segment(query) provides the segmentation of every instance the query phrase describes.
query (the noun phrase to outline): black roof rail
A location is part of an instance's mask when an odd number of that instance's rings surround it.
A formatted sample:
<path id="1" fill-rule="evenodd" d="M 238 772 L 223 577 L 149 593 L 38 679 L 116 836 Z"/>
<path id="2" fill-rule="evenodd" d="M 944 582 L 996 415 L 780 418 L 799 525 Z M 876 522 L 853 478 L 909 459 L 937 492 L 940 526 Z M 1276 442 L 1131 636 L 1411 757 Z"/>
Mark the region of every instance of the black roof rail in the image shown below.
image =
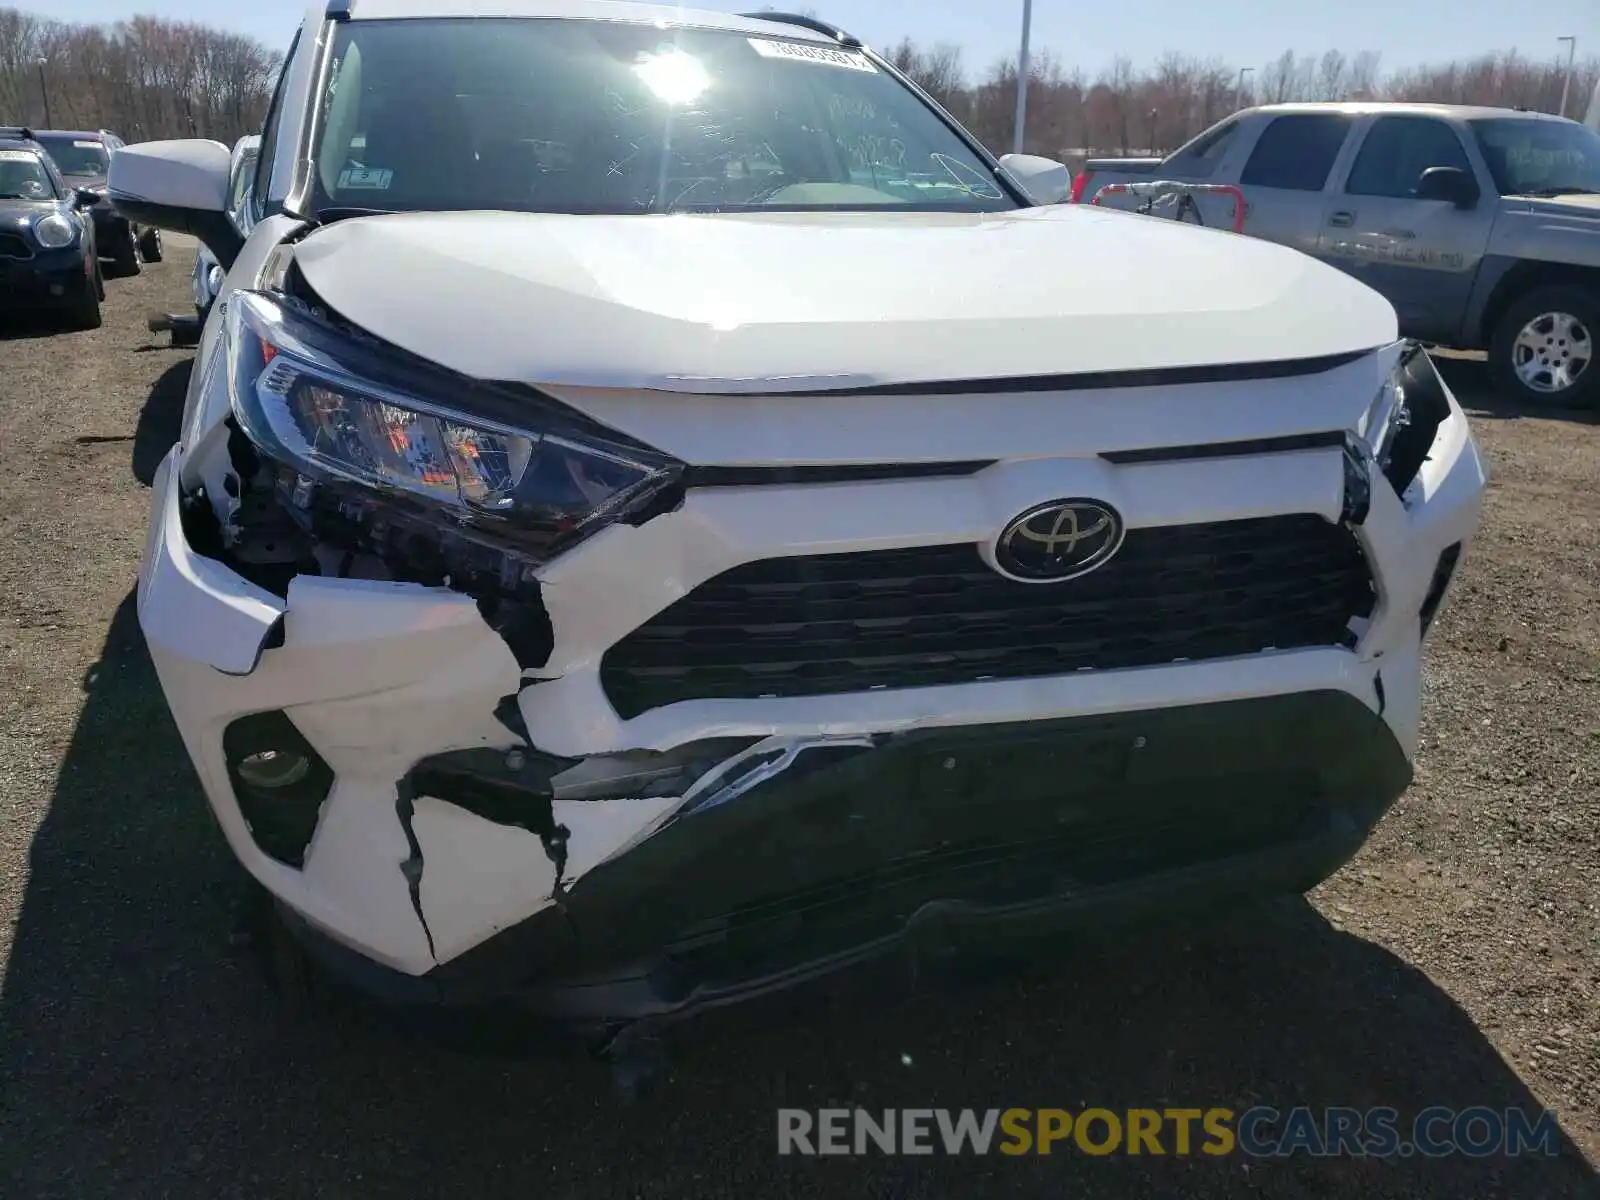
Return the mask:
<path id="1" fill-rule="evenodd" d="M 23 126 L 0 126 L 0 137 L 22 140 L 34 140 L 34 134 L 30 127 Z"/>
<path id="2" fill-rule="evenodd" d="M 809 15 L 781 12 L 764 11 L 739 14 L 748 19 L 753 19 L 797 26 L 828 37 L 848 48 L 859 48 L 863 45 L 859 39 L 836 26 Z"/>

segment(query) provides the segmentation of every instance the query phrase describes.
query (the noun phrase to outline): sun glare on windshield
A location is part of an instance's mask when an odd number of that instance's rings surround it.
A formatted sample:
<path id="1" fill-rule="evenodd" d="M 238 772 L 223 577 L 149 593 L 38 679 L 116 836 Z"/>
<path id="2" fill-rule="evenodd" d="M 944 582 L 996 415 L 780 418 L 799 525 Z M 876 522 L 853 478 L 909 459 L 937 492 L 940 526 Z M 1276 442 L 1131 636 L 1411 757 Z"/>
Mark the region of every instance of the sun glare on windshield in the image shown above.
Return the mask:
<path id="1" fill-rule="evenodd" d="M 657 98 L 668 104 L 685 104 L 693 102 L 711 85 L 710 76 L 698 59 L 676 48 L 671 48 L 660 52 L 643 54 L 633 70 Z"/>

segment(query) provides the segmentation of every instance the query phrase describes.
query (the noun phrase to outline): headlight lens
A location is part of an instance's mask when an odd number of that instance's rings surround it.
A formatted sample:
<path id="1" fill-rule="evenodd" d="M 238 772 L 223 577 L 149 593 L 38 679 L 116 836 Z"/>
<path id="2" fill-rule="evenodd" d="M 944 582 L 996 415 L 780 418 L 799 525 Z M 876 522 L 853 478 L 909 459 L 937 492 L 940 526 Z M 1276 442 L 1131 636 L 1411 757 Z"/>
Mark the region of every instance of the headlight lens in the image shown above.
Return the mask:
<path id="1" fill-rule="evenodd" d="M 1359 429 L 1359 440 L 1402 501 L 1426 460 L 1443 422 L 1452 416 L 1449 394 L 1422 345 L 1412 342 L 1403 345 L 1388 378 L 1373 399 Z"/>
<path id="2" fill-rule="evenodd" d="M 229 299 L 227 321 L 231 405 L 240 427 L 265 454 L 313 481 L 355 484 L 445 510 L 459 523 L 497 531 L 534 559 L 545 559 L 634 507 L 677 478 L 679 463 L 646 449 L 625 444 L 538 400 L 495 396 L 500 416 L 487 417 L 461 392 L 492 390 L 448 376 L 426 364 L 399 363 L 394 355 L 344 339 L 329 327 L 298 315 L 259 293 L 236 293 Z"/>
<path id="3" fill-rule="evenodd" d="M 1396 438 L 1410 423 L 1411 415 L 1406 403 L 1404 386 L 1401 375 L 1403 363 L 1398 362 L 1378 392 L 1363 419 L 1361 433 L 1380 469 L 1387 469 Z"/>
<path id="4" fill-rule="evenodd" d="M 69 246 L 75 241 L 78 231 L 76 224 L 58 213 L 51 213 L 37 220 L 33 227 L 34 235 L 40 246 L 46 249 L 59 249 Z"/>

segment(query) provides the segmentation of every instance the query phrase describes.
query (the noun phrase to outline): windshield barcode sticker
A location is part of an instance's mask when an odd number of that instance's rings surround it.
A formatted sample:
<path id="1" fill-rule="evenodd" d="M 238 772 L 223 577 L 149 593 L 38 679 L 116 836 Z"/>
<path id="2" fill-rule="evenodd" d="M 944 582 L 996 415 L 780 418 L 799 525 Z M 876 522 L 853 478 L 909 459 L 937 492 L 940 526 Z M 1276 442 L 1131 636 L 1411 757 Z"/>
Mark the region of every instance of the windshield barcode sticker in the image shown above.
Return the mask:
<path id="1" fill-rule="evenodd" d="M 355 168 L 342 171 L 338 178 L 338 188 L 343 189 L 370 189 L 383 190 L 389 188 L 393 173 L 390 169 L 372 168 Z"/>
<path id="2" fill-rule="evenodd" d="M 73 146 L 77 148 L 98 149 L 100 145 L 99 142 L 91 140 L 74 140 Z"/>
<path id="3" fill-rule="evenodd" d="M 765 57 L 787 59 L 874 73 L 877 69 L 864 54 L 852 53 L 820 45 L 754 38 L 748 38 L 749 42 L 758 53 Z"/>

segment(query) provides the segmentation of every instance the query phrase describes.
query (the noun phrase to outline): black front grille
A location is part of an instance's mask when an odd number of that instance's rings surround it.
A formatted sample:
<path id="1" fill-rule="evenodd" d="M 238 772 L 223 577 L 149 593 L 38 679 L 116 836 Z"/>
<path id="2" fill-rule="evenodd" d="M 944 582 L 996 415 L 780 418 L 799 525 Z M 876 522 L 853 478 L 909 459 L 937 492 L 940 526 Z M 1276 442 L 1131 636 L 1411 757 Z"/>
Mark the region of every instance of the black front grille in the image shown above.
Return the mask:
<path id="1" fill-rule="evenodd" d="M 663 705 L 690 699 L 813 695 L 1027 677 L 1218 658 L 1267 650 L 1354 644 L 1349 619 L 1370 615 L 1374 595 L 1369 568 L 1352 533 L 1313 514 L 1130 530 L 1118 555 L 1093 574 L 1056 585 L 1014 583 L 987 567 L 972 544 L 763 560 L 731 569 L 697 588 L 610 648 L 602 661 L 602 683 L 614 708 L 626 718 Z"/>
<path id="2" fill-rule="evenodd" d="M 33 257 L 33 251 L 28 241 L 18 234 L 11 232 L 0 232 L 0 258 L 28 259 Z"/>

